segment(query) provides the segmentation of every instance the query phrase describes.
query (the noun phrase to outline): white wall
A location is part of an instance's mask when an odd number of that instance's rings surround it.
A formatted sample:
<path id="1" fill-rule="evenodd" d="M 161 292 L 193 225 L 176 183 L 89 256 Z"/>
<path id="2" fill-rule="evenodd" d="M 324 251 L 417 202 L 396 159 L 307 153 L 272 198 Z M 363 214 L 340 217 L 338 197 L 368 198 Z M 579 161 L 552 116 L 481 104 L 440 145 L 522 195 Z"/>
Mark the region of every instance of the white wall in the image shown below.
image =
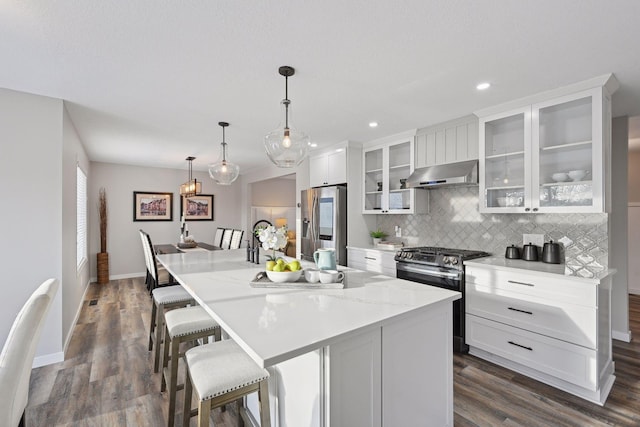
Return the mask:
<path id="1" fill-rule="evenodd" d="M 65 108 L 63 112 L 63 156 L 62 160 L 63 170 L 62 178 L 63 182 L 62 189 L 63 208 L 62 221 L 62 311 L 62 326 L 64 345 L 65 350 L 72 335 L 72 329 L 75 325 L 89 280 L 89 262 L 83 264 L 80 270 L 77 269 L 77 247 L 76 243 L 77 223 L 77 165 L 83 170 L 88 178 L 90 174 L 90 163 L 78 134 Z"/>
<path id="2" fill-rule="evenodd" d="M 144 260 L 138 230 L 142 229 L 149 233 L 154 244 L 178 242 L 180 233 L 180 204 L 179 186 L 188 179 L 187 169 L 167 169 L 92 162 L 89 187 L 90 237 L 89 253 L 91 264 L 91 277 L 96 278 L 96 255 L 99 251 L 99 228 L 97 218 L 98 191 L 102 186 L 106 190 L 108 209 L 107 251 L 109 255 L 110 279 L 140 276 L 144 274 Z M 188 221 L 189 232 L 199 241 L 211 244 L 217 227 L 242 228 L 244 218 L 239 215 L 241 203 L 240 197 L 241 191 L 238 181 L 229 186 L 222 186 L 215 184 L 206 172 L 194 171 L 192 176 L 202 182 L 202 194 L 214 194 L 214 221 Z M 173 221 L 133 221 L 133 191 L 166 192 L 173 192 Z"/>
<path id="3" fill-rule="evenodd" d="M 628 154 L 628 203 L 640 203 L 640 151 L 630 151 Z"/>
<path id="4" fill-rule="evenodd" d="M 628 213 L 627 190 L 628 178 L 627 174 L 628 162 L 628 119 L 626 116 L 613 119 L 612 124 L 611 165 L 611 211 L 609 219 L 609 268 L 614 268 L 618 270 L 612 277 L 611 317 L 613 338 L 630 341 L 628 306 L 628 249 L 627 238 L 628 226 L 627 217 Z"/>
<path id="5" fill-rule="evenodd" d="M 2 197 L 2 207 L 0 211 L 0 231 L 2 238 L 0 249 L 0 262 L 2 298 L 0 305 L 0 342 L 4 343 L 16 315 L 30 295 L 45 279 L 54 278 L 61 280 L 62 287 L 68 286 L 62 280 L 63 153 L 63 104 L 61 100 L 28 94 L 0 88 L 0 193 Z M 38 364 L 62 360 L 62 292 L 58 292 L 48 316 L 36 354 Z"/>
<path id="6" fill-rule="evenodd" d="M 276 178 L 250 184 L 252 187 L 252 206 L 287 206 L 294 207 L 296 204 L 296 179 Z"/>

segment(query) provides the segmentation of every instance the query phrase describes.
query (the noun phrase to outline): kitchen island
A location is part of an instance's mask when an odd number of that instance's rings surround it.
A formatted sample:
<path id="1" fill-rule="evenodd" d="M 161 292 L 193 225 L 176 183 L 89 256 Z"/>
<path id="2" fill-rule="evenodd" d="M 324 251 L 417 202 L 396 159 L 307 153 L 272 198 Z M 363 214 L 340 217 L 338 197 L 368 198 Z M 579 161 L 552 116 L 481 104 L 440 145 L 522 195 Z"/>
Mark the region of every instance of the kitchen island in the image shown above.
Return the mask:
<path id="1" fill-rule="evenodd" d="M 270 371 L 271 416 L 273 426 L 391 426 L 398 425 L 453 426 L 452 302 L 460 297 L 459 293 L 367 272 L 341 267 L 345 274 L 345 289 L 291 289 L 253 288 L 248 284 L 264 267 L 244 261 L 247 252 L 239 250 L 159 255 L 158 259 L 195 299 L 256 362 Z M 255 414 L 257 407 L 251 400 L 248 405 Z"/>

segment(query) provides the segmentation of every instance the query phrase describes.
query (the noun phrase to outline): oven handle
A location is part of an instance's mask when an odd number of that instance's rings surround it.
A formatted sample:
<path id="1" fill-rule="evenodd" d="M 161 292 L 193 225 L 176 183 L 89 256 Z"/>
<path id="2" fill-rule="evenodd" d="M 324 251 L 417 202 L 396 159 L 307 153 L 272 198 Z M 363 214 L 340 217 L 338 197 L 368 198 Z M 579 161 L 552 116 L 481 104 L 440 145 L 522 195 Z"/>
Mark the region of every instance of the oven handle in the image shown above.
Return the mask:
<path id="1" fill-rule="evenodd" d="M 437 277 L 459 279 L 460 277 L 460 272 L 453 273 L 449 273 L 436 270 L 420 268 L 412 267 L 408 265 L 402 264 L 398 264 L 397 267 L 398 269 L 415 273 L 422 274 L 426 274 Z"/>

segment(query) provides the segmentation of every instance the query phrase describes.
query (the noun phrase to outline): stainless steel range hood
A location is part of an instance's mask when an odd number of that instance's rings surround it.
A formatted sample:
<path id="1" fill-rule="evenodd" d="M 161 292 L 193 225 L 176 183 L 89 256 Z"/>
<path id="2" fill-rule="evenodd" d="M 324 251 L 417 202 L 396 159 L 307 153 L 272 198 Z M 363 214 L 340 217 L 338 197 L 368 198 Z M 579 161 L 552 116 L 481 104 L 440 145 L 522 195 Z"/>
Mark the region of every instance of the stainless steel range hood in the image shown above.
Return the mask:
<path id="1" fill-rule="evenodd" d="M 443 186 L 478 184 L 478 160 L 466 161 L 426 167 L 416 169 L 408 178 L 406 184 L 410 188 L 435 188 Z"/>

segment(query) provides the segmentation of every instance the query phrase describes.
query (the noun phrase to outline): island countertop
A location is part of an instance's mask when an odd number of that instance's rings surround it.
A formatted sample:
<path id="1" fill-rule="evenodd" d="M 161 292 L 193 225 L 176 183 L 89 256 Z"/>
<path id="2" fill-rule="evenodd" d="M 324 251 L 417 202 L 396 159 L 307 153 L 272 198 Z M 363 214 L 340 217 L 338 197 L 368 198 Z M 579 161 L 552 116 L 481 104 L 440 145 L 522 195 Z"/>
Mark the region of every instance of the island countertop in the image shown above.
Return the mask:
<path id="1" fill-rule="evenodd" d="M 384 325 L 421 310 L 427 310 L 431 305 L 453 301 L 460 298 L 460 293 L 368 272 L 339 267 L 345 274 L 345 289 L 297 289 L 253 288 L 248 284 L 265 266 L 245 262 L 245 249 L 220 251 L 157 255 L 158 260 L 197 301 L 248 354 L 261 366 L 267 367 L 326 346 L 339 339 Z M 307 267 L 313 264 L 303 263 Z"/>

